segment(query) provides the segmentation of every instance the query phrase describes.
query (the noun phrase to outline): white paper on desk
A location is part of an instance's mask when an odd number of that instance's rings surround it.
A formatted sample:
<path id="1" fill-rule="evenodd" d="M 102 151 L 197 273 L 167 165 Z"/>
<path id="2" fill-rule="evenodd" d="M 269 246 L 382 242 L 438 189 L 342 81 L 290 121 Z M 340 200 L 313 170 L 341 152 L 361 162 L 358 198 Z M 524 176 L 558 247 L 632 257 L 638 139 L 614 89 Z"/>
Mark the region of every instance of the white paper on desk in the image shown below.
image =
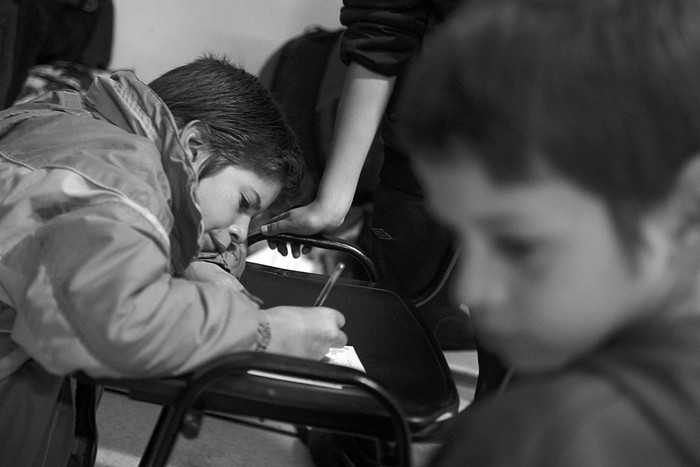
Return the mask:
<path id="1" fill-rule="evenodd" d="M 331 389 L 342 390 L 343 386 L 339 384 L 325 382 L 306 378 L 283 375 L 270 372 L 255 370 L 248 370 L 249 375 L 295 383 L 328 388 Z"/>
<path id="2" fill-rule="evenodd" d="M 340 348 L 331 348 L 329 352 L 325 356 L 321 361 L 333 364 L 353 368 L 365 372 L 366 371 L 357 354 L 353 346 L 345 346 Z"/>
<path id="3" fill-rule="evenodd" d="M 353 347 L 351 346 L 347 346 L 340 348 L 331 348 L 322 360 L 324 362 L 354 368 L 366 372 Z M 305 378 L 282 375 L 258 370 L 248 370 L 249 375 L 274 379 L 296 383 L 323 387 L 340 390 L 343 388 L 342 385 Z"/>

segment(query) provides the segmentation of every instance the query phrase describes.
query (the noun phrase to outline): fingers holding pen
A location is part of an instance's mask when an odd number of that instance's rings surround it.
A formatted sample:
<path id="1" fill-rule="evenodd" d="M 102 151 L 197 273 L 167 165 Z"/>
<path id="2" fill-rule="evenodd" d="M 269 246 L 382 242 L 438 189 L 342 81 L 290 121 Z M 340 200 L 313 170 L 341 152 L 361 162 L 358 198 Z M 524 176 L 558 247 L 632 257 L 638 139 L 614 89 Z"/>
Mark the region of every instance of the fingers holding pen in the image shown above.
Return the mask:
<path id="1" fill-rule="evenodd" d="M 268 348 L 269 352 L 286 354 L 306 358 L 319 359 L 325 355 L 331 347 L 341 347 L 347 344 L 347 335 L 340 329 L 345 323 L 345 317 L 338 311 L 332 308 L 324 307 L 304 307 L 280 306 L 265 310 L 271 329 L 271 339 Z"/>
<path id="2" fill-rule="evenodd" d="M 347 343 L 347 336 L 341 329 L 345 324 L 345 316 L 337 310 L 323 305 L 344 269 L 344 263 L 340 262 L 336 266 L 318 295 L 312 307 L 301 307 L 283 306 L 271 308 L 265 311 L 271 330 L 271 340 L 267 350 L 273 352 L 284 353 L 307 358 L 320 359 L 333 347 L 344 347 Z"/>
<path id="3" fill-rule="evenodd" d="M 332 310 L 335 312 L 336 320 L 336 322 L 339 328 L 345 327 L 344 326 L 346 321 L 345 320 L 345 316 L 340 312 L 336 310 Z"/>
<path id="4" fill-rule="evenodd" d="M 317 308 L 323 312 L 327 312 L 330 320 L 330 324 L 327 329 L 327 340 L 329 347 L 344 347 L 347 343 L 347 335 L 341 330 L 345 324 L 345 318 L 343 314 L 335 309 L 324 307 Z M 324 355 L 328 350 L 325 350 Z"/>

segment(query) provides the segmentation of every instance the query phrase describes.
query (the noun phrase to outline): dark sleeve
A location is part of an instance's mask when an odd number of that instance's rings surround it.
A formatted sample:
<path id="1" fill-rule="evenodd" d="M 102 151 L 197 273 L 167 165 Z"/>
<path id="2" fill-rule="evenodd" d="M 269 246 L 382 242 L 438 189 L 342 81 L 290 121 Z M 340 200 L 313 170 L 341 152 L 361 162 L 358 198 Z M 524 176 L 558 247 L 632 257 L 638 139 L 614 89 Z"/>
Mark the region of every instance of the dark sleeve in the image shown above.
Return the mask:
<path id="1" fill-rule="evenodd" d="M 421 45 L 426 29 L 430 10 L 425 0 L 401 0 L 397 1 L 377 0 L 344 0 L 344 6 L 341 10 L 340 21 L 347 29 L 343 37 L 340 54 L 343 62 L 347 64 L 353 61 L 373 71 L 388 76 L 396 75 Z"/>

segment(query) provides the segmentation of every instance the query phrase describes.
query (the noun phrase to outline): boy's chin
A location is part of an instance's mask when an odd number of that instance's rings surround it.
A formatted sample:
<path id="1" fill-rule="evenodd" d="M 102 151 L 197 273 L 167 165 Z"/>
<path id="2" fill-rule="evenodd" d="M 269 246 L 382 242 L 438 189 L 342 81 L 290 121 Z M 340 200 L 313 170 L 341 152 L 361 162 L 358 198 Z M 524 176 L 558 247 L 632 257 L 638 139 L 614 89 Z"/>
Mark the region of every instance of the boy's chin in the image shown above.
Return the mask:
<path id="1" fill-rule="evenodd" d="M 577 356 L 557 351 L 529 348 L 525 346 L 513 346 L 509 348 L 502 345 L 495 345 L 493 351 L 498 355 L 508 368 L 512 369 L 517 374 L 534 374 L 554 372 L 562 369 L 566 367 L 576 360 Z"/>
<path id="2" fill-rule="evenodd" d="M 555 372 L 564 368 L 570 363 L 570 360 L 560 359 L 555 359 L 547 358 L 549 359 L 537 358 L 527 359 L 519 358 L 512 362 L 511 367 L 515 373 L 522 374 L 537 374 Z"/>

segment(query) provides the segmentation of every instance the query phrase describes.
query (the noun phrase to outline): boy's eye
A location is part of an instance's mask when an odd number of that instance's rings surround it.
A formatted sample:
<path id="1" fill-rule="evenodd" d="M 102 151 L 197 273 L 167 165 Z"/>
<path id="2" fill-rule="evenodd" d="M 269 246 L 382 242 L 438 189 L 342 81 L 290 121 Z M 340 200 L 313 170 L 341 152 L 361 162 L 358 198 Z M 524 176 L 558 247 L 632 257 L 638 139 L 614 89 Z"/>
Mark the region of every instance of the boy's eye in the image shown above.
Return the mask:
<path id="1" fill-rule="evenodd" d="M 495 237 L 494 243 L 497 250 L 509 258 L 515 260 L 524 260 L 531 256 L 537 248 L 537 242 L 528 239 L 508 236 Z"/>
<path id="2" fill-rule="evenodd" d="M 251 205 L 249 200 L 243 195 L 242 194 L 240 200 L 239 204 L 239 208 L 244 211 L 247 211 L 250 207 Z"/>

